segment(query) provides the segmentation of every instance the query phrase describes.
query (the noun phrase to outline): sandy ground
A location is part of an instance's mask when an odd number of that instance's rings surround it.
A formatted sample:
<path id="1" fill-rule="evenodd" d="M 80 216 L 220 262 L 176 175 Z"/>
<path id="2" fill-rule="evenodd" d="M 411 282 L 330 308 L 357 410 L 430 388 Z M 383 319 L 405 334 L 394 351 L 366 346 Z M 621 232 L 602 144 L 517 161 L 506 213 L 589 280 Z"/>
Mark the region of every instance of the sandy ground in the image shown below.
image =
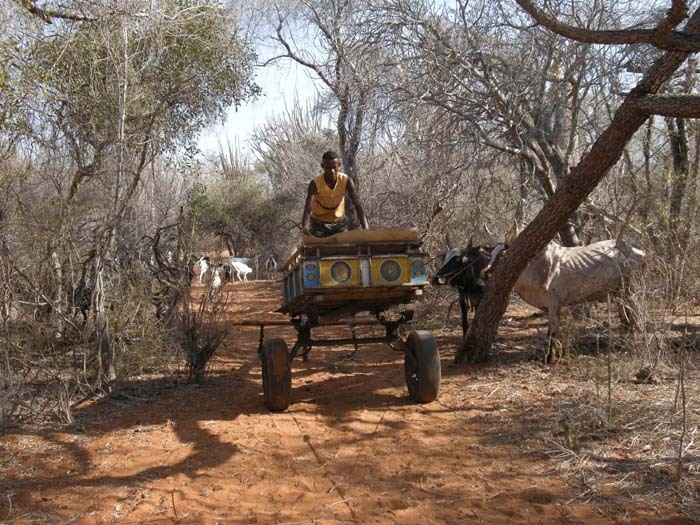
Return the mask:
<path id="1" fill-rule="evenodd" d="M 353 356 L 351 347 L 313 349 L 308 362 L 294 360 L 292 404 L 285 413 L 270 413 L 263 406 L 260 363 L 256 355 L 258 332 L 255 328 L 235 328 L 217 357 L 211 376 L 203 387 L 178 383 L 170 379 L 151 379 L 127 385 L 118 397 L 76 407 L 76 425 L 64 432 L 16 432 L 0 437 L 0 519 L 7 523 L 395 523 L 406 524 L 459 523 L 587 523 L 681 524 L 695 522 L 675 505 L 636 497 L 613 483 L 592 498 L 585 481 L 562 475 L 565 461 L 550 452 L 557 446 L 539 439 L 564 387 L 552 381 L 552 368 L 526 359 L 523 354 L 477 366 L 454 366 L 452 362 L 460 330 L 435 330 L 442 357 L 443 380 L 438 401 L 419 406 L 408 399 L 401 356 L 385 345 L 365 345 Z M 231 316 L 237 319 L 286 319 L 275 312 L 279 302 L 274 282 L 226 283 L 233 298 Z M 541 332 L 545 319 L 530 316 L 530 311 L 510 311 L 505 323 L 513 333 Z M 282 336 L 291 346 L 296 335 L 289 327 L 270 327 L 265 336 Z M 348 336 L 343 327 L 313 336 Z"/>

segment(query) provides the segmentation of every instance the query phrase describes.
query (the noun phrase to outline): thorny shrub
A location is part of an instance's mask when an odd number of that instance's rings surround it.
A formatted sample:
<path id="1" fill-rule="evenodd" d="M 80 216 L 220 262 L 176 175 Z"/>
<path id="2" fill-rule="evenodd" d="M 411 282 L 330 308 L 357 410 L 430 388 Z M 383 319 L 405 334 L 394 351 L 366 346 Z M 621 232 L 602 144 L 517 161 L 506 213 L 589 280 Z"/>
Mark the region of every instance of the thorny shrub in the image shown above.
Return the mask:
<path id="1" fill-rule="evenodd" d="M 225 321 L 226 310 L 229 304 L 229 294 L 221 292 L 212 294 L 212 290 L 207 290 L 198 298 L 193 297 L 192 293 L 186 293 L 177 313 L 177 335 L 185 360 L 185 369 L 188 381 L 202 384 L 205 380 L 214 354 L 223 342 L 228 334 L 228 327 Z"/>

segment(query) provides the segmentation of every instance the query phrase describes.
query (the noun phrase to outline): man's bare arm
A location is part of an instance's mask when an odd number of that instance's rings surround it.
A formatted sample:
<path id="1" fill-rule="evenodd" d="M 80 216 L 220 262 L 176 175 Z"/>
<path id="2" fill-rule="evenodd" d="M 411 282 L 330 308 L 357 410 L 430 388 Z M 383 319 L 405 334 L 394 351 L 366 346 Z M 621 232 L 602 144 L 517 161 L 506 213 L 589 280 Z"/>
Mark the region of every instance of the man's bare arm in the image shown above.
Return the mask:
<path id="1" fill-rule="evenodd" d="M 367 219 L 357 193 L 356 188 L 352 180 L 353 179 L 348 178 L 347 187 L 346 189 L 354 205 L 357 215 L 360 224 L 363 229 L 369 229 L 369 227 Z"/>
<path id="2" fill-rule="evenodd" d="M 313 180 L 308 184 L 307 193 L 301 225 L 302 229 L 302 233 L 310 234 L 309 226 L 311 210 L 312 208 L 313 198 L 317 191 L 316 186 Z"/>

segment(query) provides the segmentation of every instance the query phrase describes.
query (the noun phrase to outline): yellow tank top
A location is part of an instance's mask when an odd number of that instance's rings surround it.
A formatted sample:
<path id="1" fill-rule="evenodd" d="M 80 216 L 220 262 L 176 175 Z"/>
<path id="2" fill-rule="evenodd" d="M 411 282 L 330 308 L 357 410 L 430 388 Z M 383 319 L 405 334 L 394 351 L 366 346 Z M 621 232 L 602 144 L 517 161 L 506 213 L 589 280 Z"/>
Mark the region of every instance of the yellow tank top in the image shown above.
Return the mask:
<path id="1" fill-rule="evenodd" d="M 331 189 L 326 183 L 322 173 L 313 179 L 317 190 L 312 204 L 311 217 L 317 220 L 328 223 L 333 223 L 341 221 L 345 216 L 345 205 L 344 200 L 348 176 L 343 173 L 338 173 L 338 179 L 334 188 Z"/>

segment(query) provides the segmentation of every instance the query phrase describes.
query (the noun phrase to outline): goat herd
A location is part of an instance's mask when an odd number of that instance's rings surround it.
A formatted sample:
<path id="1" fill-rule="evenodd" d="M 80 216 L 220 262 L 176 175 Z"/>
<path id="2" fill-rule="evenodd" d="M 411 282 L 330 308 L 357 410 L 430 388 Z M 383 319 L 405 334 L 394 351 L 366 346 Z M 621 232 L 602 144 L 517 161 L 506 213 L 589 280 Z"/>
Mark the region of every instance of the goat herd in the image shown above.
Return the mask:
<path id="1" fill-rule="evenodd" d="M 209 292 L 210 296 L 214 295 L 224 282 L 238 280 L 242 282 L 248 281 L 249 276 L 254 273 L 251 265 L 256 267 L 256 278 L 257 276 L 257 258 L 248 258 L 230 257 L 224 262 L 212 262 L 211 258 L 207 256 L 192 255 L 188 264 L 188 272 L 191 279 L 196 277 L 200 284 L 207 282 L 209 285 Z M 274 255 L 269 255 L 265 261 L 264 266 L 264 274 L 267 279 L 274 279 L 277 268 L 277 262 Z"/>

